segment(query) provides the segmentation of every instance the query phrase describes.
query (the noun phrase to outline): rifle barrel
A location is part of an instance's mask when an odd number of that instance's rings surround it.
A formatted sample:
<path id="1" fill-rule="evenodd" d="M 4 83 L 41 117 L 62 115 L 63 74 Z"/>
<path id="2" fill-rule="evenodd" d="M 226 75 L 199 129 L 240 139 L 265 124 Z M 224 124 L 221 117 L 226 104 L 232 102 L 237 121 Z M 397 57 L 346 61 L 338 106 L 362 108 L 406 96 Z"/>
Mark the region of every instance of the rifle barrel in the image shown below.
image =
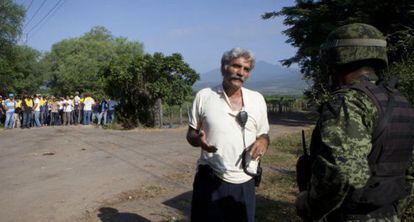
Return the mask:
<path id="1" fill-rule="evenodd" d="M 308 155 L 307 149 L 306 145 L 305 136 L 304 130 L 302 130 L 302 142 L 304 155 Z"/>

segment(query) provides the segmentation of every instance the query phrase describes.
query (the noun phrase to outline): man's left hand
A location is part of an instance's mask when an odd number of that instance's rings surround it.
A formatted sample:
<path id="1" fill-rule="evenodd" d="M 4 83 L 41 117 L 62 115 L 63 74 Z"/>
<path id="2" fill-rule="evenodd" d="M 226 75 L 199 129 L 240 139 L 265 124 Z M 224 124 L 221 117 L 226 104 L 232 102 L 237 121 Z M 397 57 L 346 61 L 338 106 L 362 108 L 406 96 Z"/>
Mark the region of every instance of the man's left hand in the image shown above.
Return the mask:
<path id="1" fill-rule="evenodd" d="M 263 157 L 266 152 L 268 148 L 269 142 L 269 138 L 267 134 L 264 134 L 257 138 L 254 144 L 252 145 L 250 155 L 251 153 L 252 159 L 257 160 L 262 157 Z"/>

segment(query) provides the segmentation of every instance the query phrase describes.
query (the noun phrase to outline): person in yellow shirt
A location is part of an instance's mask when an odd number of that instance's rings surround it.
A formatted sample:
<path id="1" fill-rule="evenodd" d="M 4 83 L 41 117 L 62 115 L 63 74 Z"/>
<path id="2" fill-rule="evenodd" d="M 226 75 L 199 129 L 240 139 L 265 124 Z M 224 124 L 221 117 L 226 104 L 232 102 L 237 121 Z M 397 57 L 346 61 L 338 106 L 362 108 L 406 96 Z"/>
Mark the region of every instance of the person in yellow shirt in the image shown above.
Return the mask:
<path id="1" fill-rule="evenodd" d="M 83 123 L 84 125 L 88 125 L 90 124 L 90 120 L 92 111 L 92 107 L 95 103 L 94 99 L 89 95 L 91 94 L 86 94 L 86 97 L 84 101 L 83 102 L 83 112 L 84 114 L 83 119 Z"/>
<path id="2" fill-rule="evenodd" d="M 80 123 L 84 124 L 84 105 L 85 95 L 82 95 L 82 97 L 80 97 L 79 102 L 79 125 Z"/>
<path id="3" fill-rule="evenodd" d="M 22 128 L 30 128 L 32 112 L 33 110 L 33 101 L 30 96 L 29 96 L 26 94 L 24 94 L 22 102 L 23 117 L 23 121 Z"/>

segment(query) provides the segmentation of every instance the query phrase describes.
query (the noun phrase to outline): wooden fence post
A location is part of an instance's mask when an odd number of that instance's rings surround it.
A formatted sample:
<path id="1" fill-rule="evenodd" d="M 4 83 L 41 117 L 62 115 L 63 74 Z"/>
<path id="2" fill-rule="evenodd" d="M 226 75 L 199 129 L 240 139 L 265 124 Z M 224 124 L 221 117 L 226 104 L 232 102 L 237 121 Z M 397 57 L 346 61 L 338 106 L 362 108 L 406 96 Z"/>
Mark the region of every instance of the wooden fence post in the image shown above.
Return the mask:
<path id="1" fill-rule="evenodd" d="M 180 104 L 179 111 L 179 122 L 180 126 L 181 126 L 183 122 L 182 115 L 182 107 Z"/>

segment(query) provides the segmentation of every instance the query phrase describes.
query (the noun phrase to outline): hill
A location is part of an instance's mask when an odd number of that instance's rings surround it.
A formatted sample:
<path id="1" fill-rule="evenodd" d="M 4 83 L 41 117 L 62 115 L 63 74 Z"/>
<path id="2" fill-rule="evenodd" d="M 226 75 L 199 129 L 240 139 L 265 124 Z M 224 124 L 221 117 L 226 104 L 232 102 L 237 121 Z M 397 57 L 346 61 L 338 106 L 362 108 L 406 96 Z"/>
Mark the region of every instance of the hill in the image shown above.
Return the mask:
<path id="1" fill-rule="evenodd" d="M 262 61 L 258 61 L 255 67 L 252 71 L 248 80 L 245 84 L 245 87 L 251 89 L 258 91 L 266 95 L 272 95 L 276 94 L 283 95 L 301 95 L 306 87 L 307 89 L 307 83 L 303 80 L 301 75 L 298 70 L 285 68 L 278 65 L 271 64 L 267 62 Z M 200 75 L 200 80 L 194 84 L 193 89 L 197 91 L 202 88 L 216 86 L 222 82 L 222 78 L 221 73 L 219 68 L 207 72 Z"/>

